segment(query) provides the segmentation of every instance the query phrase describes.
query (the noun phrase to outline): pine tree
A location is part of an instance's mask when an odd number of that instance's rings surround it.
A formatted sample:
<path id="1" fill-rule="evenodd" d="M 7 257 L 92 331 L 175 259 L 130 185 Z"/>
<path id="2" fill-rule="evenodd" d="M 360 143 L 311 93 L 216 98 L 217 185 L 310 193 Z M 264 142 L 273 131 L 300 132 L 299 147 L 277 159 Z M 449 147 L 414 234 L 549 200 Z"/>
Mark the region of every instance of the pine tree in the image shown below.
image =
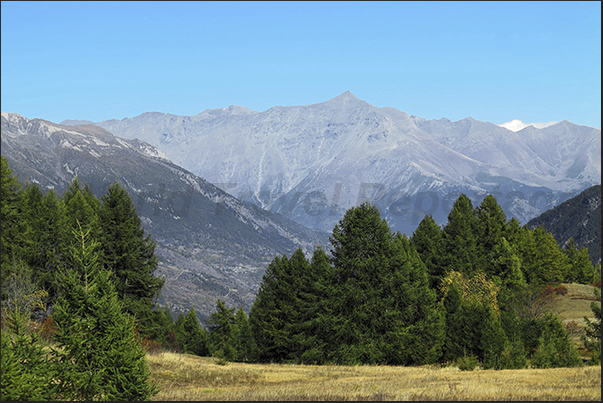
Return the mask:
<path id="1" fill-rule="evenodd" d="M 505 237 L 501 237 L 499 243 L 494 246 L 494 253 L 495 259 L 492 263 L 495 272 L 497 273 L 495 278 L 500 280 L 501 289 L 500 294 L 499 301 L 501 305 L 505 305 L 515 295 L 522 292 L 526 289 L 527 285 L 521 266 L 521 261 Z"/>
<path id="2" fill-rule="evenodd" d="M 208 334 L 206 330 L 201 327 L 195 311 L 192 307 L 186 316 L 182 316 L 181 320 L 177 321 L 179 331 L 178 331 L 180 343 L 182 348 L 185 353 L 193 354 L 201 356 L 205 356 L 209 355 L 208 342 Z"/>
<path id="3" fill-rule="evenodd" d="M 64 215 L 57 195 L 52 189 L 43 195 L 38 186 L 34 184 L 26 187 L 23 194 L 24 216 L 26 227 L 23 235 L 26 240 L 24 248 L 24 258 L 33 271 L 40 286 L 49 293 L 49 303 L 53 303 L 56 299 L 59 286 L 58 281 L 58 271 L 61 264 L 61 246 L 59 242 L 64 231 L 61 227 L 64 221 L 60 218 Z"/>
<path id="4" fill-rule="evenodd" d="M 396 251 L 390 262 L 390 279 L 385 282 L 391 284 L 391 305 L 385 308 L 385 317 L 390 312 L 399 312 L 398 321 L 400 329 L 390 330 L 390 335 L 398 334 L 398 343 L 392 343 L 386 338 L 386 348 L 390 350 L 387 356 L 392 357 L 398 356 L 396 360 L 391 360 L 391 364 L 420 364 L 433 363 L 441 357 L 445 334 L 445 319 L 442 312 L 436 305 L 437 298 L 436 291 L 430 288 L 430 283 L 427 269 L 417 252 L 407 237 L 398 232 L 394 238 L 393 244 Z M 390 292 L 384 290 L 383 299 L 387 299 Z"/>
<path id="5" fill-rule="evenodd" d="M 594 280 L 595 274 L 594 266 L 590 260 L 588 249 L 586 247 L 578 248 L 573 238 L 570 238 L 564 250 L 564 252 L 568 258 L 571 267 L 566 276 L 565 282 L 576 282 L 584 284 L 589 284 Z"/>
<path id="6" fill-rule="evenodd" d="M 478 270 L 485 271 L 491 277 L 496 275 L 500 277 L 500 272 L 496 270 L 497 266 L 492 264 L 498 257 L 496 245 L 500 245 L 502 239 L 506 228 L 506 215 L 495 199 L 492 195 L 488 195 L 476 209 L 475 214 L 477 218 L 476 232 L 477 238 L 477 253 L 475 266 Z"/>
<path id="7" fill-rule="evenodd" d="M 146 235 L 131 199 L 126 190 L 116 182 L 109 186 L 102 198 L 102 205 L 99 212 L 102 248 L 104 255 L 104 265 L 113 271 L 113 281 L 128 313 L 132 314 L 138 321 L 138 327 L 141 334 L 148 336 L 153 326 L 155 298 L 159 295 L 165 280 L 154 276 L 158 262 L 154 253 L 155 244 L 150 235 Z"/>
<path id="8" fill-rule="evenodd" d="M 457 271 L 462 273 L 470 277 L 477 271 L 477 238 L 476 238 L 478 222 L 474 212 L 472 202 L 465 194 L 461 194 L 455 202 L 448 216 L 448 223 L 444 226 L 443 231 L 444 254 L 442 260 L 446 272 Z"/>
<path id="9" fill-rule="evenodd" d="M 308 270 L 309 265 L 302 250 L 298 249 L 289 260 L 285 254 L 282 258 L 277 257 L 271 262 L 264 275 L 263 280 L 251 310 L 249 319 L 255 340 L 259 350 L 259 360 L 263 361 L 280 362 L 286 360 L 296 360 L 301 346 L 295 343 L 294 333 L 298 331 L 299 308 L 299 292 L 302 283 L 303 273 Z"/>
<path id="10" fill-rule="evenodd" d="M 15 401 L 19 400 L 34 401 L 55 400 L 59 398 L 55 381 L 57 374 L 53 357 L 48 355 L 44 350 L 44 346 L 37 332 L 28 331 L 29 315 L 14 308 L 4 313 L 3 322 L 6 321 L 6 330 L 3 325 L 1 336 L 1 366 L 2 372 L 0 390 L 0 401 Z"/>
<path id="11" fill-rule="evenodd" d="M 22 235 L 24 228 L 24 222 L 22 218 L 21 205 L 22 194 L 20 185 L 17 177 L 13 175 L 13 172 L 4 156 L 1 156 L 1 177 L 0 200 L 1 204 L 0 217 L 0 242 L 1 284 L 3 285 L 6 279 L 11 272 L 11 268 L 14 262 L 22 257 Z"/>
<path id="12" fill-rule="evenodd" d="M 570 340 L 559 318 L 552 314 L 548 314 L 542 321 L 542 328 L 538 341 L 538 346 L 531 360 L 531 365 L 536 368 L 578 367 L 583 365 L 575 345 Z"/>
<path id="13" fill-rule="evenodd" d="M 431 362 L 439 357 L 441 342 L 439 336 L 443 327 L 441 315 L 435 309 L 435 292 L 429 289 L 429 279 L 425 266 L 407 238 L 400 235 L 393 236 L 386 221 L 381 219 L 379 212 L 374 206 L 366 203 L 347 211 L 344 217 L 334 229 L 331 239 L 333 247 L 333 284 L 329 300 L 333 315 L 328 323 L 329 329 L 328 342 L 325 348 L 329 355 L 328 360 L 339 363 L 412 364 Z"/>
<path id="14" fill-rule="evenodd" d="M 531 283 L 542 285 L 558 284 L 564 280 L 571 268 L 568 258 L 560 249 L 552 234 L 548 232 L 541 226 L 533 230 L 533 235 L 535 243 L 534 256 L 535 264 L 532 272 L 528 274 Z"/>
<path id="15" fill-rule="evenodd" d="M 233 331 L 233 341 L 235 352 L 235 360 L 243 362 L 254 362 L 257 358 L 258 350 L 256 345 L 248 318 L 241 306 L 236 312 Z"/>
<path id="16" fill-rule="evenodd" d="M 207 323 L 209 328 L 209 350 L 212 355 L 227 361 L 232 361 L 236 358 L 236 353 L 234 345 L 234 340 L 235 308 L 226 308 L 225 303 L 218 299 L 216 306 L 216 311 L 210 314 L 210 318 Z"/>
<path id="17" fill-rule="evenodd" d="M 294 343 L 299 349 L 297 357 L 301 363 L 318 364 L 324 362 L 326 356 L 327 324 L 332 313 L 329 303 L 330 291 L 333 279 L 333 269 L 325 252 L 319 244 L 315 249 L 299 292 L 298 302 L 299 306 L 298 317 L 293 337 Z"/>
<path id="18" fill-rule="evenodd" d="M 62 257 L 62 265 L 68 268 L 74 268 L 76 263 L 72 259 L 71 249 L 77 246 L 77 242 L 73 236 L 73 232 L 82 229 L 89 234 L 89 238 L 95 241 L 94 246 L 99 249 L 92 252 L 96 253 L 102 253 L 100 241 L 100 226 L 98 214 L 100 209 L 100 202 L 92 193 L 88 185 L 81 183 L 77 177 L 71 182 L 70 186 L 63 194 L 60 201 L 60 208 L 62 212 L 61 221 L 59 228 L 61 229 L 59 243 L 61 250 L 59 251 Z"/>
<path id="19" fill-rule="evenodd" d="M 419 254 L 427 269 L 430 277 L 430 288 L 437 290 L 441 280 L 446 274 L 444 270 L 445 269 L 441 261 L 444 251 L 442 229 L 436 223 L 431 215 L 426 215 L 424 219 L 420 222 L 411 239 L 411 243 Z"/>
<path id="20" fill-rule="evenodd" d="M 60 359 L 59 374 L 62 398 L 68 400 L 145 400 L 157 392 L 155 386 L 149 382 L 150 373 L 145 360 L 145 352 L 135 334 L 133 318 L 124 312 L 111 278 L 111 272 L 102 268 L 101 256 L 97 241 L 90 236 L 90 228 L 84 232 L 81 228 L 73 233 L 78 241 L 72 245 L 70 251 L 73 268 L 66 270 L 62 276 L 62 289 L 52 315 L 58 330 L 54 337 L 58 347 L 54 352 Z"/>
<path id="21" fill-rule="evenodd" d="M 389 319 L 382 317 L 387 305 L 381 298 L 381 291 L 387 285 L 388 260 L 393 254 L 392 235 L 386 221 L 381 219 L 378 209 L 367 202 L 357 207 L 349 209 L 334 228 L 330 238 L 332 246 L 334 283 L 330 300 L 333 311 L 329 332 L 328 352 L 332 361 L 344 364 L 365 363 L 381 363 L 385 360 L 379 335 L 384 333 L 383 323 Z"/>

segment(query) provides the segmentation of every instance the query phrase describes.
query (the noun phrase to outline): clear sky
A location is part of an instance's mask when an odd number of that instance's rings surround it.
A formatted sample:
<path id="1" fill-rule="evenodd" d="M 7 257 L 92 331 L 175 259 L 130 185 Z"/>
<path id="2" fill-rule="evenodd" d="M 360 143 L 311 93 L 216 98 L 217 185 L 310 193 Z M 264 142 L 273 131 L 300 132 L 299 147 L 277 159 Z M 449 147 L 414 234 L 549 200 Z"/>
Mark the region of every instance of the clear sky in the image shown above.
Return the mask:
<path id="1" fill-rule="evenodd" d="M 379 107 L 389 106 L 424 118 L 457 120 L 468 117 L 499 124 L 516 118 L 528 123 L 566 120 L 583 125 L 601 128 L 601 1 L 476 2 L 220 2 L 87 2 L 49 2 L 1 1 L 1 109 L 31 118 L 43 118 L 57 123 L 67 119 L 103 120 L 130 117 L 152 111 L 192 116 L 206 109 L 242 105 L 260 112 L 273 106 L 306 105 L 325 101 L 349 90 L 361 99 Z"/>

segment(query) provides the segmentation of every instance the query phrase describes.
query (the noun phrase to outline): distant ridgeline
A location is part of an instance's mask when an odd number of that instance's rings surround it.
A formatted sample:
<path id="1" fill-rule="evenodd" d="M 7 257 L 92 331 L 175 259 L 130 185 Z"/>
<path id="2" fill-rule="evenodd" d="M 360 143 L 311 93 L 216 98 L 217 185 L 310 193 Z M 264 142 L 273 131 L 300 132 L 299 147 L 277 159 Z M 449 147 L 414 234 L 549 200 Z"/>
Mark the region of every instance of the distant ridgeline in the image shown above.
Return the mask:
<path id="1" fill-rule="evenodd" d="M 578 195 L 545 212 L 527 223 L 528 227 L 533 229 L 539 226 L 543 226 L 547 231 L 551 232 L 554 237 L 561 246 L 565 248 L 572 238 L 578 247 L 587 247 L 591 261 L 596 264 L 601 262 L 601 185 L 595 185 L 585 190 Z"/>
<path id="2" fill-rule="evenodd" d="M 600 264 L 594 267 L 585 248 L 570 242 L 562 249 L 551 233 L 540 227 L 521 226 L 515 218 L 508 220 L 493 195 L 486 196 L 477 208 L 464 193 L 455 201 L 445 225 L 439 226 L 430 215 L 425 216 L 411 237 L 392 231 L 375 206 L 367 202 L 347 210 L 331 234 L 329 254 L 318 245 L 309 261 L 300 247 L 292 255 L 276 256 L 267 268 L 248 317 L 243 308 L 229 308 L 219 298 L 205 328 L 201 326 L 193 307 L 174 321 L 168 309 L 152 305 L 164 281 L 152 275 L 156 265 L 153 240 L 145 234 L 127 192 L 117 184 L 110 186 L 100 202 L 85 184 L 75 181 L 60 199 L 52 190 L 43 196 L 35 184 L 22 188 L 2 157 L 2 302 L 10 302 L 15 283 L 13 273 L 32 278 L 28 294 L 42 288 L 48 291 L 47 305 L 73 298 L 59 281 L 65 269 L 82 266 L 84 261 L 70 258 L 79 245 L 71 235 L 78 228 L 95 241 L 85 250 L 107 269 L 125 311 L 137 318 L 137 328 L 148 351 L 161 348 L 217 357 L 225 361 L 260 362 L 408 365 L 454 362 L 462 369 L 471 369 L 477 365 L 492 369 L 569 367 L 583 365 L 577 350 L 559 318 L 541 307 L 546 307 L 563 282 L 600 283 Z M 592 363 L 600 362 L 600 308 L 599 324 L 587 322 L 585 345 L 592 349 Z M 50 338 L 54 337 L 51 326 L 45 330 Z M 31 314 L 47 315 L 32 308 Z M 121 238 L 125 230 L 130 236 Z"/>

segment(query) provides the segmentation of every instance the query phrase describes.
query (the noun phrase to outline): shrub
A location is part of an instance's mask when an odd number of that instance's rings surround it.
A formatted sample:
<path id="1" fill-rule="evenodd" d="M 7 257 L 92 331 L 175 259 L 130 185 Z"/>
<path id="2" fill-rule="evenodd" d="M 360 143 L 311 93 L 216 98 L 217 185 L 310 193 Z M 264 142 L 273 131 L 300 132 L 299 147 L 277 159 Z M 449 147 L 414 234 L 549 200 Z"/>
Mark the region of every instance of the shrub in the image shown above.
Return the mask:
<path id="1" fill-rule="evenodd" d="M 521 369 L 527 367 L 528 363 L 526 355 L 525 348 L 520 339 L 514 342 L 506 341 L 502 352 L 494 364 L 493 368 L 498 370 L 503 369 Z"/>
<path id="2" fill-rule="evenodd" d="M 475 369 L 479 364 L 479 360 L 478 359 L 475 355 L 471 354 L 469 355 L 464 355 L 463 357 L 459 357 L 456 361 L 456 366 L 462 371 L 471 371 Z"/>

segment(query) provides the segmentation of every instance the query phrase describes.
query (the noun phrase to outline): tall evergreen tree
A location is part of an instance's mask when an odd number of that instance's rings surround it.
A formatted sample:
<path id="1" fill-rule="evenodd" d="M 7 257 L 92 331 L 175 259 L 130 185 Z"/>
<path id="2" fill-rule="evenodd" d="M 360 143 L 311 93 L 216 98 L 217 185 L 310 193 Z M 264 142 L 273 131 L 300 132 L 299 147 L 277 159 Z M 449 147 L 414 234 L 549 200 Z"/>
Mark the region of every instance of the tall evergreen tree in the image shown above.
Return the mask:
<path id="1" fill-rule="evenodd" d="M 487 195 L 475 212 L 477 219 L 476 231 L 477 239 L 476 269 L 487 272 L 490 276 L 499 275 L 501 273 L 496 270 L 498 266 L 491 264 L 500 256 L 497 256 L 497 247 L 502 241 L 506 227 L 506 215 L 495 199 L 492 195 Z"/>
<path id="2" fill-rule="evenodd" d="M 528 273 L 529 282 L 532 283 L 542 285 L 557 284 L 563 282 L 571 268 L 568 257 L 562 252 L 551 233 L 547 232 L 542 226 L 532 230 L 535 243 L 534 254 L 535 264 L 531 273 Z"/>
<path id="3" fill-rule="evenodd" d="M 392 344 L 396 350 L 389 353 L 390 356 L 398 355 L 397 363 L 406 364 L 421 364 L 434 362 L 441 357 L 445 334 L 445 319 L 443 313 L 436 304 L 437 300 L 436 290 L 430 288 L 429 276 L 426 268 L 418 253 L 406 236 L 398 232 L 394 239 L 394 247 L 396 252 L 390 261 L 391 281 L 392 286 L 391 293 L 394 297 L 392 301 L 394 310 L 400 312 L 399 321 L 402 330 L 400 344 Z M 386 308 L 387 313 L 392 308 Z M 382 298 L 386 298 L 387 292 Z"/>
<path id="4" fill-rule="evenodd" d="M 393 256 L 392 235 L 386 221 L 381 218 L 378 209 L 369 203 L 364 203 L 357 207 L 349 209 L 334 228 L 330 239 L 332 245 L 334 284 L 330 303 L 333 309 L 328 350 L 332 360 L 341 363 L 383 363 L 384 355 L 378 335 L 384 333 L 382 326 L 386 319 L 382 316 L 387 306 L 379 295 L 382 288 L 387 286 L 388 259 Z"/>
<path id="5" fill-rule="evenodd" d="M 471 200 L 465 194 L 461 194 L 455 202 L 448 216 L 448 222 L 443 229 L 443 238 L 445 249 L 443 259 L 443 263 L 446 268 L 445 272 L 458 271 L 468 276 L 472 276 L 477 270 L 477 232 L 478 222 L 476 218 Z"/>
<path id="6" fill-rule="evenodd" d="M 299 291 L 297 323 L 294 328 L 293 342 L 297 349 L 298 358 L 300 362 L 313 364 L 324 363 L 326 355 L 327 325 L 332 312 L 329 304 L 329 300 L 333 277 L 333 270 L 328 257 L 320 245 L 315 248 L 310 264 L 306 268 L 306 272 Z"/>
<path id="7" fill-rule="evenodd" d="M 82 229 L 89 234 L 90 239 L 95 240 L 95 248 L 99 248 L 93 253 L 102 253 L 100 241 L 100 226 L 98 214 L 100 209 L 100 202 L 93 194 L 87 184 L 83 184 L 76 176 L 69 187 L 63 194 L 60 201 L 60 208 L 63 213 L 59 227 L 61 229 L 59 243 L 61 250 L 62 264 L 67 268 L 73 268 L 76 263 L 72 259 L 71 248 L 77 247 L 77 243 L 74 239 L 73 232 Z"/>
<path id="8" fill-rule="evenodd" d="M 0 251 L 1 273 L 1 284 L 3 284 L 12 271 L 12 267 L 16 260 L 19 260 L 22 255 L 21 249 L 22 245 L 22 235 L 24 228 L 24 222 L 22 218 L 21 205 L 22 192 L 21 191 L 21 186 L 4 156 L 1 156 L 1 176 L 0 199 L 1 204 L 0 215 Z"/>
<path id="9" fill-rule="evenodd" d="M 236 357 L 236 353 L 234 340 L 235 308 L 227 308 L 224 302 L 218 299 L 216 305 L 216 311 L 210 314 L 210 318 L 207 323 L 209 328 L 209 350 L 212 355 L 228 361 L 233 361 Z"/>
<path id="10" fill-rule="evenodd" d="M 578 248 L 573 238 L 570 239 L 564 250 L 564 252 L 568 258 L 571 267 L 566 275 L 565 282 L 576 282 L 584 284 L 589 284 L 594 280 L 595 274 L 594 267 L 590 259 L 588 250 L 586 247 Z"/>
<path id="11" fill-rule="evenodd" d="M 134 316 L 139 322 L 139 330 L 141 334 L 149 335 L 153 326 L 155 299 L 159 294 L 165 280 L 154 276 L 158 262 L 154 253 L 155 244 L 150 235 L 146 234 L 129 195 L 125 189 L 116 182 L 109 186 L 102 198 L 102 205 L 99 212 L 102 248 L 104 255 L 104 265 L 113 271 L 113 280 L 116 286 L 119 297 L 123 300 L 126 310 Z"/>
<path id="12" fill-rule="evenodd" d="M 393 236 L 386 221 L 381 219 L 379 212 L 374 206 L 365 203 L 347 211 L 344 217 L 334 229 L 332 238 L 334 282 L 330 300 L 333 312 L 331 321 L 327 350 L 332 361 L 341 363 L 412 364 L 429 362 L 438 358 L 441 341 L 438 337 L 443 326 L 442 319 L 435 309 L 435 292 L 429 289 L 429 279 L 424 265 L 406 237 Z"/>
<path id="13" fill-rule="evenodd" d="M 53 311 L 53 318 L 58 330 L 54 337 L 59 349 L 54 351 L 61 363 L 58 376 L 63 399 L 104 400 L 145 400 L 157 392 L 156 386 L 149 382 L 150 373 L 145 358 L 145 352 L 135 334 L 133 317 L 124 312 L 111 278 L 111 272 L 102 268 L 101 256 L 97 241 L 90 236 L 90 228 L 84 232 L 81 228 L 74 233 L 77 242 L 72 245 L 70 251 L 73 268 L 65 271 L 62 277 L 62 290 Z"/>
<path id="14" fill-rule="evenodd" d="M 205 356 L 209 355 L 208 342 L 208 334 L 206 330 L 201 327 L 195 311 L 191 306 L 191 308 L 187 315 L 177 321 L 179 339 L 183 350 L 186 353 L 193 354 L 201 356 Z"/>
<path id="15" fill-rule="evenodd" d="M 282 258 L 277 257 L 271 262 L 266 272 L 250 313 L 249 318 L 253 333 L 260 352 L 260 361 L 272 361 L 297 360 L 304 349 L 303 339 L 296 335 L 302 332 L 301 313 L 303 304 L 300 295 L 308 287 L 303 285 L 309 281 L 307 277 L 311 267 L 302 250 L 298 248 L 289 259 L 285 254 Z"/>
<path id="16" fill-rule="evenodd" d="M 235 352 L 235 361 L 250 362 L 257 360 L 258 351 L 247 315 L 240 306 L 236 313 L 233 330 L 233 341 Z"/>
<path id="17" fill-rule="evenodd" d="M 499 243 L 494 246 L 494 253 L 495 259 L 492 263 L 493 269 L 498 274 L 493 277 L 500 280 L 501 289 L 500 293 L 499 302 L 503 305 L 513 298 L 513 296 L 524 291 L 527 287 L 527 283 L 521 267 L 521 261 L 505 237 L 501 237 Z"/>
<path id="18" fill-rule="evenodd" d="M 38 186 L 34 184 L 26 187 L 23 194 L 24 216 L 26 227 L 24 234 L 26 240 L 24 258 L 33 271 L 39 285 L 48 292 L 49 303 L 53 303 L 57 296 L 59 286 L 58 281 L 58 273 L 61 263 L 61 252 L 62 248 L 60 244 L 61 237 L 64 232 L 62 216 L 64 215 L 57 195 L 52 189 L 43 195 Z"/>
<path id="19" fill-rule="evenodd" d="M 430 288 L 437 290 L 441 279 L 446 275 L 442 261 L 444 250 L 442 230 L 437 224 L 431 215 L 426 215 L 420 223 L 411 238 L 412 245 L 419 254 L 427 269 L 430 277 Z"/>

